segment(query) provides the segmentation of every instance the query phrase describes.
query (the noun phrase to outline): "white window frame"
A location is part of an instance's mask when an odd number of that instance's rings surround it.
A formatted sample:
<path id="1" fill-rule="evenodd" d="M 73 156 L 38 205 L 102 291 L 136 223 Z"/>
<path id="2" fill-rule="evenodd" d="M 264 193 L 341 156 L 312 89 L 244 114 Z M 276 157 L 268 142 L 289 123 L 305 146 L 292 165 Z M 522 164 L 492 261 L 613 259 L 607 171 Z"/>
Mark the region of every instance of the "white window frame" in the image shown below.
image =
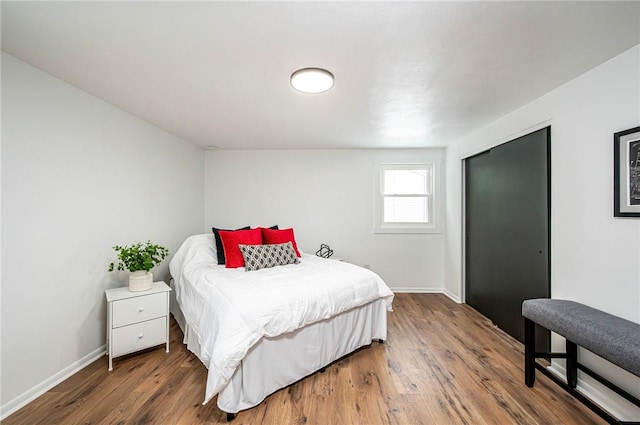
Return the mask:
<path id="1" fill-rule="evenodd" d="M 410 234 L 433 233 L 441 233 L 439 222 L 440 215 L 438 199 L 439 193 L 439 163 L 421 163 L 419 164 L 380 164 L 377 171 L 375 180 L 374 209 L 374 224 L 373 233 Z M 385 170 L 426 170 L 428 174 L 428 179 L 429 187 L 425 196 L 428 198 L 428 215 L 429 221 L 426 223 L 410 223 L 384 222 L 384 203 L 385 195 L 383 192 L 384 184 L 383 180 Z"/>

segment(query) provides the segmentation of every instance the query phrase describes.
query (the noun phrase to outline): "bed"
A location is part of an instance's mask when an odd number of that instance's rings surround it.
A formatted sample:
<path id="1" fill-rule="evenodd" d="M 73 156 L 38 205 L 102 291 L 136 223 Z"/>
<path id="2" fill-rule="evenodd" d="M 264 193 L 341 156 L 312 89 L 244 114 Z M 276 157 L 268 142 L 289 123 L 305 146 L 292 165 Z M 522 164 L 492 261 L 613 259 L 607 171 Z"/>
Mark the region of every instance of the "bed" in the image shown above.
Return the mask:
<path id="1" fill-rule="evenodd" d="M 231 418 L 238 412 L 258 405 L 269 395 L 323 368 L 334 361 L 373 341 L 387 339 L 387 312 L 392 310 L 393 294 L 381 278 L 371 271 L 348 263 L 301 253 L 300 263 L 246 272 L 244 267 L 233 269 L 218 264 L 213 233 L 187 237 L 170 262 L 172 293 L 170 310 L 184 333 L 184 342 L 208 369 L 204 403 L 208 402 L 217 394 L 217 406 Z"/>

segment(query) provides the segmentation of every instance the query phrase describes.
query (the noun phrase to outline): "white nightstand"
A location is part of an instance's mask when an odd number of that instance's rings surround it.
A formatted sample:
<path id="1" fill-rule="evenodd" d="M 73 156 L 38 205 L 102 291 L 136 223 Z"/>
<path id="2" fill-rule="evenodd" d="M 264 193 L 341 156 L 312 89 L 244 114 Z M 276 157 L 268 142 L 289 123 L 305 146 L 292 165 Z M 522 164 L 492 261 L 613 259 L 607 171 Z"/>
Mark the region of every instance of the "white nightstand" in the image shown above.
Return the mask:
<path id="1" fill-rule="evenodd" d="M 109 371 L 113 370 L 112 363 L 113 358 L 134 352 L 161 344 L 166 344 L 166 352 L 169 352 L 169 293 L 172 289 L 163 282 L 154 282 L 152 290 L 140 292 L 132 292 L 126 287 L 110 289 L 105 291 L 107 302 L 107 353 L 109 357 Z"/>

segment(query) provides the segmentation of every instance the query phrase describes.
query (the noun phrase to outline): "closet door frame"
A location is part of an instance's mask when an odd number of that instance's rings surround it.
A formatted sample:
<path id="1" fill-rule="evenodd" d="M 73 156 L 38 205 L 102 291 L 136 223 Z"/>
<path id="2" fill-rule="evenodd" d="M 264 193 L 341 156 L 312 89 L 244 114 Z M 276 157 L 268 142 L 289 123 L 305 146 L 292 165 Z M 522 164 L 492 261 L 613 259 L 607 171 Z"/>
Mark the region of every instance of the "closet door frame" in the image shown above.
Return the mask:
<path id="1" fill-rule="evenodd" d="M 461 253 L 460 251 L 461 270 L 460 283 L 461 281 L 460 294 L 460 303 L 466 303 L 466 278 L 467 274 L 466 265 L 466 254 L 467 250 L 466 241 L 466 190 L 466 160 L 481 153 L 513 140 L 548 127 L 552 127 L 553 119 L 547 119 L 518 132 L 512 134 L 497 140 L 493 143 L 481 146 L 475 149 L 466 152 L 459 157 L 461 164 L 461 189 L 460 193 L 461 201 L 460 219 L 461 231 Z M 551 161 L 549 159 L 549 183 L 548 187 L 549 193 L 549 256 L 548 260 L 549 274 L 549 291 L 551 296 L 552 291 L 551 270 L 552 270 L 551 255 L 551 249 L 552 223 L 551 219 L 552 199 L 551 177 L 552 169 Z M 549 149 L 548 154 L 551 155 L 551 145 L 549 142 Z"/>
<path id="2" fill-rule="evenodd" d="M 461 156 L 461 180 L 462 184 L 461 199 L 461 225 L 462 229 L 461 236 L 461 265 L 461 283 L 460 300 L 464 303 L 468 302 L 467 284 L 468 268 L 467 259 L 469 247 L 467 245 L 467 200 L 468 196 L 467 189 L 467 160 L 471 158 L 528 135 L 546 129 L 547 145 L 546 149 L 547 155 L 546 171 L 547 175 L 547 254 L 546 262 L 547 268 L 547 283 L 548 287 L 547 291 L 549 298 L 551 294 L 551 225 L 551 205 L 552 201 L 551 184 L 551 174 L 552 170 L 551 157 L 551 122 L 549 120 L 526 129 L 520 132 L 509 136 L 488 146 L 484 146 Z"/>

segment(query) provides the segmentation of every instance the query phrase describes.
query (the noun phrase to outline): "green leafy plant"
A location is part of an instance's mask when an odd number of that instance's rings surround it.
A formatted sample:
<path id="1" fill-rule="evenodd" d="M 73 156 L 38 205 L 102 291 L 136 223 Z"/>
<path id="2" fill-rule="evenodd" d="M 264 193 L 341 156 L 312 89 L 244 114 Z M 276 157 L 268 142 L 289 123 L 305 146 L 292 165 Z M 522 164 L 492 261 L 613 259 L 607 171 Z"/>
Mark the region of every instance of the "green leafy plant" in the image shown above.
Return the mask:
<path id="1" fill-rule="evenodd" d="M 127 270 L 131 272 L 140 271 L 144 271 L 149 272 L 152 268 L 161 263 L 163 259 L 167 257 L 169 253 L 168 249 L 148 241 L 145 243 L 138 242 L 130 246 L 113 246 L 114 249 L 118 254 L 119 261 L 116 263 L 112 262 L 109 266 L 108 271 L 119 270 Z"/>

